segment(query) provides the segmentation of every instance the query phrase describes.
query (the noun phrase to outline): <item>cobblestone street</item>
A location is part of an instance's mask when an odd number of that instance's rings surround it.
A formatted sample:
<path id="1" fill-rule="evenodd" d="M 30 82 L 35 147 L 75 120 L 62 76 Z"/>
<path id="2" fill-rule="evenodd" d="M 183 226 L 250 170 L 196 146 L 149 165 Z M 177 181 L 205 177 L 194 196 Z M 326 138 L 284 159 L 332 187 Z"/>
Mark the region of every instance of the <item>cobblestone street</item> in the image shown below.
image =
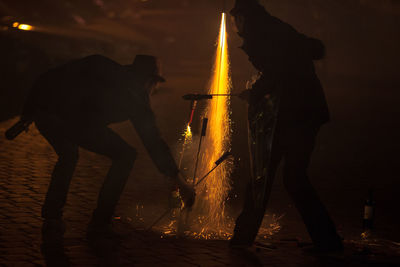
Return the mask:
<path id="1" fill-rule="evenodd" d="M 0 264 L 4 266 L 46 266 L 46 260 L 49 266 L 66 266 L 67 261 L 73 266 L 258 266 L 398 266 L 399 244 L 385 245 L 372 253 L 368 247 L 346 241 L 346 250 L 343 255 L 316 257 L 304 252 L 299 241 L 294 240 L 283 232 L 272 237 L 265 246 L 261 244 L 253 251 L 237 251 L 228 249 L 228 241 L 218 240 L 199 240 L 170 237 L 162 238 L 159 233 L 143 230 L 135 219 L 140 203 L 146 203 L 143 210 L 147 210 L 147 216 L 155 218 L 166 208 L 166 204 L 151 202 L 154 195 L 167 197 L 167 192 L 160 176 L 145 158 L 138 158 L 133 174 L 118 207 L 118 218 L 115 222 L 116 229 L 127 236 L 115 244 L 107 244 L 99 249 L 90 247 L 85 238 L 85 230 L 96 201 L 96 197 L 109 163 L 107 159 L 85 151 L 80 151 L 80 160 L 72 183 L 64 216 L 67 224 L 67 229 L 63 248 L 51 250 L 47 253 L 41 253 L 41 221 L 40 212 L 49 181 L 49 176 L 57 157 L 33 125 L 28 133 L 21 135 L 12 143 L 3 138 L 5 129 L 17 120 L 13 119 L 0 124 Z"/>
<path id="2" fill-rule="evenodd" d="M 86 266 L 207 266 L 400 267 L 400 181 L 399 154 L 400 74 L 400 0 L 319 1 L 315 0 L 57 0 L 26 1 L 0 0 L 0 266 Z M 85 236 L 99 193 L 111 164 L 108 158 L 79 148 L 79 159 L 71 183 L 63 215 L 66 226 L 64 240 L 59 235 L 62 223 L 47 224 L 48 235 L 42 236 L 42 209 L 57 155 L 33 124 L 12 141 L 6 140 L 5 132 L 18 121 L 20 115 L 35 115 L 36 110 L 69 117 L 80 127 L 102 121 L 137 151 L 137 157 L 115 211 L 112 227 L 118 235 L 108 239 L 91 228 L 95 243 Z M 243 206 L 253 167 L 268 175 L 272 159 L 260 170 L 257 158 L 249 155 L 249 145 L 257 148 L 253 152 L 271 159 L 280 153 L 262 153 L 263 142 L 271 149 L 282 147 L 282 157 L 274 177 L 266 175 L 266 179 L 274 179 L 263 222 L 253 247 L 245 250 L 228 247 L 235 221 Z M 344 243 L 344 252 L 316 254 L 305 224 L 321 217 L 312 207 L 319 197 Z M 118 149 L 119 142 L 108 144 L 109 138 L 94 138 L 91 130 L 83 143 L 92 148 L 104 146 L 116 164 L 106 188 L 119 194 L 122 188 L 117 179 L 126 178 L 134 156 L 131 149 Z M 171 194 L 172 184 L 157 168 L 167 176 L 173 168 L 169 151 L 175 159 L 183 178 L 193 182 L 208 172 L 212 163 L 215 170 L 197 190 L 197 199 L 191 212 L 179 213 L 179 194 Z M 70 177 L 65 171 L 75 162 L 76 150 L 67 145 L 61 174 Z M 319 128 L 315 143 L 302 138 L 315 132 L 317 123 L 326 119 L 328 108 L 331 120 Z M 221 166 L 206 154 L 213 150 L 216 154 L 230 152 L 230 156 Z M 57 125 L 50 118 L 48 127 L 60 132 L 67 129 L 61 120 Z M 304 193 L 305 171 L 318 197 L 314 197 L 311 189 Z M 323 237 L 323 223 L 313 223 L 311 232 Z M 249 140 L 248 128 L 255 122 L 257 140 Z M 255 112 L 265 103 L 273 113 Z M 113 209 L 112 192 L 103 197 Z M 146 105 L 148 101 L 154 114 L 157 131 L 153 127 L 153 116 Z M 149 73 L 140 58 L 149 60 Z M 160 135 L 169 148 L 157 141 Z M 310 162 L 307 154 L 313 145 Z M 203 128 L 206 117 L 209 125 Z"/>

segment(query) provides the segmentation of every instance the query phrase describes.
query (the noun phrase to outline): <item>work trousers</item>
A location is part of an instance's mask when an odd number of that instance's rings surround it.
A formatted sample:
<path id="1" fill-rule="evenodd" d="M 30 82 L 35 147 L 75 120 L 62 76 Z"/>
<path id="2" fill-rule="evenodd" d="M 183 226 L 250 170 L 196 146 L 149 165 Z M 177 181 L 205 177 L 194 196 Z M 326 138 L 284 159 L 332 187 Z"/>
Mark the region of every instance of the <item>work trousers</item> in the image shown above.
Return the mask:
<path id="1" fill-rule="evenodd" d="M 78 147 L 81 147 L 92 152 L 106 156 L 112 160 L 112 164 L 104 181 L 101 187 L 97 203 L 97 207 L 93 214 L 92 222 L 102 224 L 106 224 L 110 223 L 116 206 L 118 202 L 136 158 L 136 150 L 129 145 L 118 135 L 106 126 L 92 125 L 85 125 L 78 123 L 63 120 L 56 116 L 44 113 L 39 113 L 35 120 L 35 124 L 39 131 L 46 139 L 56 152 L 58 159 L 51 176 L 51 180 L 42 209 L 42 217 L 46 219 L 58 219 L 62 218 L 64 205 L 65 205 L 70 184 L 78 159 Z"/>
<path id="2" fill-rule="evenodd" d="M 244 206 L 242 211 L 236 222 L 233 239 L 237 241 L 251 245 L 255 239 L 263 219 L 271 191 L 274 178 L 279 164 L 283 159 L 283 181 L 284 185 L 302 218 L 309 233 L 315 245 L 321 248 L 326 248 L 340 246 L 341 242 L 340 238 L 337 234 L 336 229 L 326 209 L 320 200 L 315 190 L 307 177 L 307 170 L 319 127 L 306 126 L 302 125 L 292 126 L 287 126 L 277 125 L 272 144 L 271 155 L 271 163 L 264 166 L 268 166 L 267 175 L 260 180 L 266 181 L 264 196 L 261 205 L 256 205 L 254 196 L 256 188 L 262 187 L 263 183 L 254 186 L 254 179 L 248 184 Z M 258 163 L 253 160 L 253 165 Z"/>

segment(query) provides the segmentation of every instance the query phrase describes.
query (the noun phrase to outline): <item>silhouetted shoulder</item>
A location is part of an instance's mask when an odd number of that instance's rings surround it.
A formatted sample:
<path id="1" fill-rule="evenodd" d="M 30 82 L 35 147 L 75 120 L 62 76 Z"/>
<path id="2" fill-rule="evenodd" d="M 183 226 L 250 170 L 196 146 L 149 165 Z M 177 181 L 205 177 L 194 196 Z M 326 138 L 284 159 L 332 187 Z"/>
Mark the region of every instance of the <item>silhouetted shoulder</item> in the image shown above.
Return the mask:
<path id="1" fill-rule="evenodd" d="M 301 35 L 301 39 L 302 45 L 304 49 L 311 58 L 313 60 L 320 60 L 324 58 L 325 57 L 326 51 L 325 46 L 321 40 L 305 36 L 306 35 Z"/>
<path id="2" fill-rule="evenodd" d="M 65 64 L 55 68 L 44 75 L 53 80 L 56 79 L 60 81 L 63 80 L 68 83 L 90 83 L 95 81 L 107 83 L 111 83 L 115 80 L 124 79 L 125 73 L 123 66 L 111 59 L 101 55 L 91 55 L 82 58 L 70 61 Z"/>
<path id="3" fill-rule="evenodd" d="M 111 59 L 104 56 L 103 55 L 95 54 L 96 55 L 91 55 L 78 60 L 76 61 L 79 62 L 89 62 L 95 64 L 106 65 L 110 65 L 121 66 L 121 65 Z"/>
<path id="4" fill-rule="evenodd" d="M 66 71 L 70 70 L 73 71 L 90 72 L 107 73 L 105 72 L 111 73 L 116 71 L 120 71 L 123 67 L 118 63 L 111 59 L 101 55 L 97 55 L 92 55 L 72 61 L 66 64 L 62 68 Z"/>

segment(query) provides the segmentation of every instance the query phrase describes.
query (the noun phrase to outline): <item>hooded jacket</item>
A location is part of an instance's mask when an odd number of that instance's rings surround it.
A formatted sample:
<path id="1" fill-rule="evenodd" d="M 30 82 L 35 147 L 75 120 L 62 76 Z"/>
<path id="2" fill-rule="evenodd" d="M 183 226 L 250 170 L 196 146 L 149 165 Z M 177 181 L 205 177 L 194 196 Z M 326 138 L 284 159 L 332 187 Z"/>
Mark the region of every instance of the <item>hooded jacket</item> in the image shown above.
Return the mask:
<path id="1" fill-rule="evenodd" d="M 252 99 L 262 99 L 265 95 L 277 93 L 281 94 L 280 119 L 289 123 L 303 124 L 307 122 L 319 125 L 329 121 L 329 112 L 322 86 L 315 72 L 313 60 L 318 60 L 323 58 L 325 54 L 325 47 L 321 41 L 297 32 L 292 26 L 271 15 L 255 0 L 237 0 L 236 5 L 230 13 L 235 17 L 240 16 L 241 26 L 238 33 L 243 39 L 242 49 L 248 55 L 249 60 L 262 75 L 252 88 Z"/>

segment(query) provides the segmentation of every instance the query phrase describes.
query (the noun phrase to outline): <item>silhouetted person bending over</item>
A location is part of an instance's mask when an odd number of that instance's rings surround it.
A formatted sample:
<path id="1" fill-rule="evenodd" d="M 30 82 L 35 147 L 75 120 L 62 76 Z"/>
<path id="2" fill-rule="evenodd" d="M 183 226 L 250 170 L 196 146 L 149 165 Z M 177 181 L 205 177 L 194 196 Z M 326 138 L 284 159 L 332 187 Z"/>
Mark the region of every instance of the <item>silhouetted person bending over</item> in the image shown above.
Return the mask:
<path id="1" fill-rule="evenodd" d="M 253 244 L 264 216 L 276 171 L 280 162 L 284 160 L 283 173 L 283 179 L 284 185 L 302 218 L 317 250 L 322 251 L 335 251 L 342 250 L 342 242 L 331 219 L 310 182 L 307 176 L 307 170 L 317 134 L 321 125 L 329 121 L 329 113 L 323 90 L 314 68 L 313 60 L 323 59 L 324 53 L 324 46 L 321 41 L 311 38 L 299 33 L 291 26 L 272 16 L 255 0 L 236 0 L 235 8 L 230 12 L 234 18 L 238 33 L 244 39 L 242 48 L 248 56 L 250 61 L 259 72 L 259 79 L 253 84 L 251 89 L 244 91 L 240 96 L 248 101 L 249 107 L 248 113 L 252 176 L 248 186 L 243 211 L 237 219 L 233 237 L 230 244 L 234 247 L 247 247 Z"/>
<path id="2" fill-rule="evenodd" d="M 102 186 L 98 198 L 97 207 L 94 211 L 87 233 L 88 238 L 113 235 L 111 224 L 114 211 L 136 158 L 136 150 L 125 142 L 121 137 L 106 126 L 110 124 L 130 120 L 159 171 L 170 178 L 179 188 L 186 205 L 191 205 L 194 200 L 194 189 L 185 182 L 179 174 L 178 169 L 168 147 L 161 137 L 155 121 L 155 117 L 150 107 L 149 96 L 157 84 L 166 81 L 160 76 L 156 58 L 146 55 L 137 55 L 132 65 L 123 66 L 105 57 L 98 55 L 93 55 L 66 64 L 50 70 L 39 77 L 32 88 L 21 117 L 21 122 L 33 121 L 40 132 L 44 136 L 54 149 L 58 156 L 44 204 L 42 208 L 42 216 L 45 220 L 43 226 L 43 236 L 62 238 L 65 228 L 62 218 L 63 212 L 71 179 L 78 160 L 78 147 L 109 157 L 112 161 L 112 165 Z"/>

